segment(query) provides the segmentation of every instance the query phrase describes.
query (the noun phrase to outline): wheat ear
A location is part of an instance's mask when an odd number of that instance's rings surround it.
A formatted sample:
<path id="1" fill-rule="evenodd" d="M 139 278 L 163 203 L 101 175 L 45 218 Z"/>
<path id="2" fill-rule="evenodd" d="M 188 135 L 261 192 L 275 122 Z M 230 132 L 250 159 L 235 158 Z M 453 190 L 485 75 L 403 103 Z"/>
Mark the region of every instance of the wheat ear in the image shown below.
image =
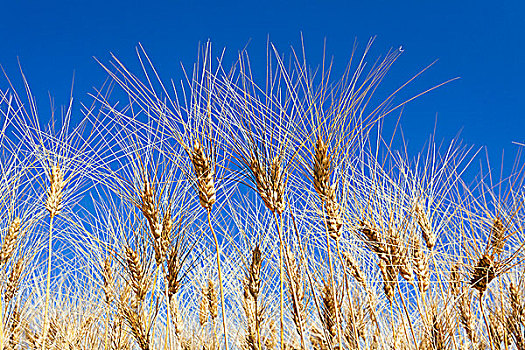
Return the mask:
<path id="1" fill-rule="evenodd" d="M 15 217 L 9 226 L 8 232 L 2 244 L 0 251 L 0 266 L 6 263 L 11 257 L 15 251 L 16 245 L 20 231 L 21 227 L 21 221 L 19 217 Z"/>
<path id="2" fill-rule="evenodd" d="M 472 269 L 472 271 L 470 283 L 471 287 L 477 289 L 481 297 L 486 290 L 491 281 L 495 278 L 496 274 L 496 269 L 494 257 L 485 253 L 478 261 L 476 265 Z"/>
<path id="3" fill-rule="evenodd" d="M 247 268 L 244 282 L 243 305 L 247 319 L 248 329 L 248 334 L 246 338 L 246 344 L 250 350 L 262 350 L 260 335 L 260 325 L 262 322 L 262 316 L 258 301 L 260 291 L 261 281 L 262 253 L 257 244 L 252 250 L 252 255 L 250 264 Z"/>
<path id="4" fill-rule="evenodd" d="M 418 286 L 421 292 L 424 293 L 428 290 L 430 283 L 430 278 L 428 258 L 422 250 L 421 243 L 418 238 L 412 237 L 411 241 L 411 245 L 413 249 L 413 259 L 415 271 L 418 279 Z"/>
<path id="5" fill-rule="evenodd" d="M 301 274 L 300 263 L 298 264 L 295 257 L 290 250 L 288 246 L 286 251 L 287 269 L 289 281 L 288 285 L 292 303 L 292 319 L 295 325 L 296 330 L 300 336 L 301 344 L 301 348 L 305 350 L 304 331 L 305 310 L 303 298 L 305 297 L 304 286 Z"/>
<path id="6" fill-rule="evenodd" d="M 437 239 L 435 233 L 433 232 L 431 223 L 429 218 L 423 209 L 421 204 L 417 203 L 415 207 L 415 213 L 418 224 L 420 226 L 422 235 L 427 245 L 428 249 L 432 250 L 435 245 Z"/>
<path id="7" fill-rule="evenodd" d="M 493 249 L 494 254 L 498 255 L 502 252 L 505 245 L 505 227 L 500 217 L 494 217 L 491 229 L 491 245 Z"/>

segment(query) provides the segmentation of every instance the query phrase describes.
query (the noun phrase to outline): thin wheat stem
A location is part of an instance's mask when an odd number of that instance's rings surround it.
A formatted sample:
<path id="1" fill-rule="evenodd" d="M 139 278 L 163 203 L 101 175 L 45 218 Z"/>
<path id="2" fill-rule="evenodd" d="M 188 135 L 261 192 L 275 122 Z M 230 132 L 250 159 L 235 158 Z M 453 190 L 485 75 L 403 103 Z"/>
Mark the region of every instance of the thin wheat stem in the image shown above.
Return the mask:
<path id="1" fill-rule="evenodd" d="M 275 220 L 279 238 L 279 259 L 280 281 L 280 330 L 281 350 L 284 350 L 284 290 L 284 286 L 283 282 L 284 278 L 283 273 L 283 252 L 284 246 L 283 242 L 281 226 L 280 221 L 282 224 L 282 217 L 283 216 L 279 215 L 281 219 L 279 222 L 277 215 L 275 211 L 273 211 L 274 218 Z"/>
<path id="2" fill-rule="evenodd" d="M 165 295 L 167 302 L 167 313 L 166 315 L 167 319 L 166 324 L 167 330 L 166 335 L 167 339 L 165 339 L 165 344 L 164 349 L 166 349 L 166 345 L 167 347 L 169 342 L 169 350 L 172 348 L 171 343 L 172 338 L 171 333 L 171 321 L 170 316 L 171 308 L 168 290 L 169 286 L 166 282 L 165 289 Z"/>
<path id="3" fill-rule="evenodd" d="M 482 294 L 480 291 L 479 296 L 479 303 L 481 312 L 483 316 L 484 321 L 487 329 L 487 331 L 489 338 L 489 342 L 491 350 L 494 350 L 494 345 L 493 343 L 489 325 L 486 315 L 484 311 L 482 299 Z"/>
<path id="4" fill-rule="evenodd" d="M 3 298 L 1 294 L 0 296 L 0 341 L 2 345 L 2 350 L 3 350 L 4 336 L 4 322 L 3 317 L 4 319 L 3 308 L 4 310 L 3 303 Z"/>
<path id="5" fill-rule="evenodd" d="M 262 346 L 260 334 L 260 328 L 259 321 L 258 318 L 256 323 L 257 325 L 256 329 L 257 335 L 258 349 L 261 350 L 263 349 Z M 255 304 L 256 306 L 256 310 L 258 310 L 257 307 L 257 300 Z"/>
<path id="6" fill-rule="evenodd" d="M 109 336 L 108 338 L 109 324 L 109 309 L 110 308 L 106 309 L 105 330 L 104 333 L 104 350 L 107 350 L 108 348 L 108 342 Z"/>
<path id="7" fill-rule="evenodd" d="M 52 252 L 52 237 L 53 225 L 54 219 L 53 221 L 53 216 L 50 216 L 49 232 L 48 251 L 47 273 L 46 282 L 46 295 L 45 304 L 44 321 L 43 325 L 42 344 L 42 350 L 45 350 L 45 340 L 47 335 L 48 321 L 49 304 L 50 294 L 51 272 Z"/>
<path id="8" fill-rule="evenodd" d="M 304 335 L 303 322 L 303 318 L 300 312 L 298 312 L 299 322 L 299 330 L 300 336 L 301 348 L 302 350 L 306 349 L 305 346 Z M 298 295 L 297 294 L 297 290 L 294 288 L 292 292 L 292 297 L 294 300 L 295 305 L 299 305 Z M 288 259 L 287 260 L 287 265 L 286 263 L 287 272 L 289 276 L 292 276 L 289 265 L 290 265 Z"/>
<path id="9" fill-rule="evenodd" d="M 415 333 L 412 322 L 411 321 L 407 306 L 406 305 L 399 283 L 396 283 L 400 297 L 407 319 L 408 322 L 410 327 L 412 338 L 414 342 L 414 346 L 418 344 L 416 338 Z"/>
<path id="10" fill-rule="evenodd" d="M 220 257 L 220 250 L 217 237 L 212 225 L 211 220 L 211 207 L 207 211 L 207 217 L 209 226 L 213 236 L 216 249 L 216 255 L 218 271 L 219 284 L 221 301 L 222 316 L 222 320 L 224 332 L 225 349 L 228 350 L 228 343 L 226 323 L 226 317 L 225 308 L 224 295 L 222 277 Z"/>
<path id="11" fill-rule="evenodd" d="M 337 324 L 336 330 L 337 330 L 338 345 L 341 346 L 341 327 L 339 311 L 338 303 L 336 293 L 333 267 L 331 253 L 331 248 L 330 239 L 331 239 L 328 227 L 328 224 L 326 220 L 325 221 L 326 236 L 327 246 L 327 252 L 329 265 L 330 281 L 330 287 L 332 290 L 332 295 L 335 307 L 336 324 Z M 326 205 L 325 201 L 323 201 L 323 204 Z"/>
<path id="12" fill-rule="evenodd" d="M 349 290 L 349 286 L 347 276 L 346 268 L 346 264 L 344 260 L 343 259 L 340 248 L 340 244 L 339 240 L 336 240 L 336 249 L 338 258 L 340 263 L 343 268 L 343 279 L 344 287 L 346 287 L 342 290 Z M 358 336 L 356 327 L 353 327 L 353 331 L 355 339 L 358 339 Z M 348 293 L 348 298 L 350 297 L 350 293 Z M 344 293 L 342 299 L 343 300 L 344 298 Z"/>

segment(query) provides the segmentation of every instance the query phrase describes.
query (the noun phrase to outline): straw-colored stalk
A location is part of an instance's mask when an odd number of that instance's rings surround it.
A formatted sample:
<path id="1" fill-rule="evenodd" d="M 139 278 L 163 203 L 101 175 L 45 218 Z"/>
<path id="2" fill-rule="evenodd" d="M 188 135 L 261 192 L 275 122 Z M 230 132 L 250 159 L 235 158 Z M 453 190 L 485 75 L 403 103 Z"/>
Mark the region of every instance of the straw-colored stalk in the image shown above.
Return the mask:
<path id="1" fill-rule="evenodd" d="M 211 221 L 211 210 L 213 205 L 216 201 L 216 192 L 214 180 L 215 171 L 208 157 L 205 153 L 200 141 L 196 140 L 190 157 L 192 162 L 194 171 L 197 181 L 197 188 L 201 206 L 207 211 L 207 216 L 208 224 L 212 233 L 216 250 L 216 257 L 220 292 L 224 337 L 225 349 L 228 350 L 228 342 L 225 306 L 223 284 L 221 266 L 220 249 L 217 237 Z"/>
<path id="2" fill-rule="evenodd" d="M 466 333 L 469 340 L 474 344 L 478 344 L 477 334 L 474 327 L 473 322 L 473 318 L 469 292 L 463 288 L 460 290 L 459 299 L 457 306 L 459 313 L 460 318 L 460 322 L 464 329 Z"/>
<path id="3" fill-rule="evenodd" d="M 341 235 L 342 221 L 341 209 L 338 203 L 336 193 L 336 184 L 330 185 L 330 175 L 331 171 L 330 156 L 328 152 L 328 145 L 323 141 L 321 136 L 319 136 L 316 143 L 313 162 L 312 172 L 313 185 L 320 198 L 324 212 L 325 212 L 324 219 L 326 231 L 327 249 L 327 253 L 329 265 L 329 274 L 330 272 L 329 286 L 332 290 L 330 294 L 333 298 L 335 322 L 335 326 L 337 334 L 337 342 L 341 347 L 341 325 L 335 290 L 335 283 L 332 259 L 331 254 L 331 245 L 330 238 L 338 241 Z"/>
<path id="4" fill-rule="evenodd" d="M 284 176 L 284 171 L 281 164 L 282 160 L 278 155 L 274 157 L 268 167 L 263 167 L 259 161 L 258 157 L 253 153 L 247 163 L 255 181 L 256 189 L 258 193 L 265 205 L 273 214 L 278 233 L 279 241 L 280 301 L 280 333 L 281 349 L 284 350 L 285 345 L 284 340 L 284 268 L 283 264 L 284 258 L 284 243 L 282 235 L 282 214 L 285 208 L 284 194 L 286 183 Z"/>
<path id="5" fill-rule="evenodd" d="M 505 326 L 506 330 L 513 338 L 516 345 L 519 350 L 525 348 L 525 340 L 523 334 L 522 329 L 525 325 L 525 306 L 521 297 L 519 288 L 514 283 L 510 283 L 508 290 L 508 294 L 510 303 L 510 311 L 506 318 L 504 326 Z"/>
<path id="6" fill-rule="evenodd" d="M 350 349 L 359 349 L 359 338 L 365 339 L 365 322 L 364 307 L 358 299 L 359 298 L 354 297 L 353 300 L 349 300 L 346 309 L 345 307 L 347 323 L 346 328 L 344 331 L 344 336 L 347 343 Z"/>
<path id="7" fill-rule="evenodd" d="M 182 316 L 180 312 L 180 307 L 177 296 L 176 295 L 172 295 L 169 299 L 170 310 L 170 315 L 171 321 L 174 326 L 174 330 L 176 335 L 180 342 L 181 340 L 182 342 L 182 334 L 184 329 L 184 325 Z"/>
<path id="8" fill-rule="evenodd" d="M 291 306 L 292 317 L 296 330 L 300 337 L 301 345 L 301 349 L 305 349 L 304 333 L 305 317 L 306 317 L 305 312 L 304 297 L 305 299 L 304 283 L 302 277 L 300 266 L 300 262 L 296 261 L 296 257 L 290 251 L 289 247 L 287 247 L 286 253 L 288 284 L 289 293 L 291 297 L 292 307 Z"/>
<path id="9" fill-rule="evenodd" d="M 44 317 L 42 340 L 42 348 L 44 350 L 48 331 L 49 307 L 51 276 L 52 248 L 53 238 L 52 240 L 53 224 L 53 218 L 59 214 L 63 207 L 62 198 L 63 200 L 63 191 L 65 184 L 62 171 L 59 165 L 51 165 L 51 170 L 49 175 L 50 187 L 47 192 L 47 196 L 45 206 L 50 215 L 49 231 L 48 250 L 47 272 L 46 281 L 46 293 Z"/>

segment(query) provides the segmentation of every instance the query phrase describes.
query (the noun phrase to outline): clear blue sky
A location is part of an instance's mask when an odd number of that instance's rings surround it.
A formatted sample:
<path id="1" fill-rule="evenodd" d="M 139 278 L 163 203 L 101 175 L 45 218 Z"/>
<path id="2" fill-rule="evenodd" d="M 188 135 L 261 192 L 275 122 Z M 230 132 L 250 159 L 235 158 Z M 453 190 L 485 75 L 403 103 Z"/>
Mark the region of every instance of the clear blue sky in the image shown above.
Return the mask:
<path id="1" fill-rule="evenodd" d="M 433 130 L 434 120 L 438 116 L 437 138 L 449 139 L 462 129 L 462 138 L 469 144 L 488 145 L 492 155 L 498 157 L 503 149 L 511 154 L 516 148 L 511 141 L 525 142 L 525 7 L 521 1 L 320 1 L 162 1 L 77 1 L 33 1 L 14 0 L 2 2 L 0 25 L 0 61 L 10 77 L 18 78 L 17 56 L 20 60 L 37 98 L 41 115 L 49 116 L 48 92 L 55 97 L 56 104 L 67 103 L 72 77 L 75 71 L 74 95 L 77 100 L 89 102 L 85 94 L 101 84 L 105 75 L 92 57 L 107 61 L 110 51 L 132 66 L 136 66 L 135 47 L 139 42 L 143 44 L 164 78 L 180 78 L 180 62 L 191 64 L 196 56 L 198 43 L 210 38 L 216 49 L 225 47 L 232 56 L 251 39 L 249 48 L 256 68 L 263 69 L 267 34 L 286 53 L 290 45 L 298 45 L 300 33 L 304 34 L 311 64 L 319 64 L 324 38 L 327 39 L 328 52 L 341 67 L 347 59 L 355 39 L 363 46 L 371 36 L 377 35 L 373 53 L 382 55 L 391 47 L 403 45 L 405 51 L 384 84 L 385 91 L 393 89 L 435 59 L 440 61 L 407 91 L 405 97 L 457 75 L 461 79 L 413 102 L 405 110 L 402 122 L 407 137 L 417 150 Z"/>

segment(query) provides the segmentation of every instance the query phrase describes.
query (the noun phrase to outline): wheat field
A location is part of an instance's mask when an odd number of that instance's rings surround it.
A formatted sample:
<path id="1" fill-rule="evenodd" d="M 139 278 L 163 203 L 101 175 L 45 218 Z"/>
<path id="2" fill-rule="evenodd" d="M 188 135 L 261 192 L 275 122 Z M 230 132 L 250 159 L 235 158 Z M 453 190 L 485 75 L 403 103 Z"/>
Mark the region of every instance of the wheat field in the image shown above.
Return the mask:
<path id="1" fill-rule="evenodd" d="M 77 112 L 72 102 L 49 117 L 38 110 L 27 79 L 22 75 L 25 90 L 21 94 L 8 79 L 0 88 L 0 214 L 1 247 L 0 252 L 0 349 L 80 349 L 129 350 L 170 349 L 525 349 L 524 254 L 523 164 L 518 157 L 509 175 L 497 171 L 485 158 L 483 152 L 456 139 L 438 143 L 431 135 L 422 150 L 411 155 L 398 135 L 387 134 L 382 127 L 384 120 L 395 119 L 406 104 L 444 83 L 402 100 L 397 95 L 425 70 L 380 99 L 374 95 L 402 50 L 391 50 L 381 57 L 369 57 L 370 44 L 355 49 L 345 71 L 335 77 L 328 60 L 319 67 L 310 67 L 301 52 L 292 50 L 286 58 L 270 44 L 266 72 L 259 81 L 253 76 L 248 53 L 242 50 L 231 65 L 225 64 L 223 54 L 215 55 L 210 43 L 203 45 L 194 64 L 180 83 L 163 80 L 141 46 L 137 51 L 142 71 L 132 72 L 114 56 L 110 62 L 98 62 L 109 78 Z"/>

